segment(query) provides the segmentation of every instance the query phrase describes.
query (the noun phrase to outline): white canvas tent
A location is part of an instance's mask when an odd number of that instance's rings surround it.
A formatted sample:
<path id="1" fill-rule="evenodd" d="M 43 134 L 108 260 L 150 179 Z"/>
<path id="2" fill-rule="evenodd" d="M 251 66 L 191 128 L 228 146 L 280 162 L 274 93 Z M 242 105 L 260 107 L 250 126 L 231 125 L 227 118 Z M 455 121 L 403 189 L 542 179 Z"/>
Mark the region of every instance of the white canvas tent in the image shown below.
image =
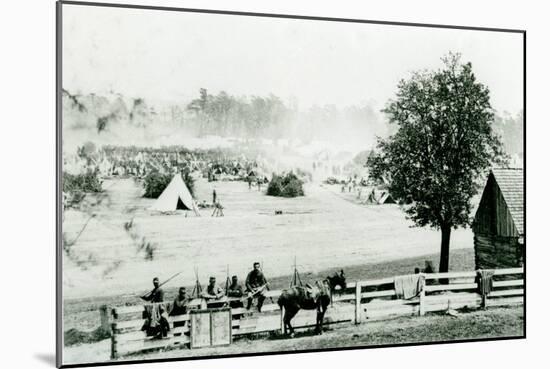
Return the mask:
<path id="1" fill-rule="evenodd" d="M 155 202 L 150 209 L 152 210 L 161 211 L 190 210 L 194 211 L 197 216 L 200 216 L 198 209 L 191 195 L 180 174 L 176 173 L 169 184 Z"/>
<path id="2" fill-rule="evenodd" d="M 382 192 L 382 193 L 378 200 L 378 204 L 395 204 L 395 201 L 389 192 Z"/>
<path id="3" fill-rule="evenodd" d="M 388 191 L 382 191 L 374 189 L 370 191 L 369 190 L 367 199 L 362 202 L 364 204 L 375 204 L 379 205 L 386 204 L 395 204 L 396 202 Z"/>

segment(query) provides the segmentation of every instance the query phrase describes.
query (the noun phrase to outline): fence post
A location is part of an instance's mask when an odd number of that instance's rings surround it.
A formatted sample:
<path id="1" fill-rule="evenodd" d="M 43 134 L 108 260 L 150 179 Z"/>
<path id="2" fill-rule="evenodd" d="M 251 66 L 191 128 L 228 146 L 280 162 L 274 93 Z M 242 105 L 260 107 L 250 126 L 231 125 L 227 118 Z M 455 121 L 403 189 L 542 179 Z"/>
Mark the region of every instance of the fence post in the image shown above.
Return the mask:
<path id="1" fill-rule="evenodd" d="M 117 346 L 116 337 L 115 331 L 116 323 L 112 323 L 111 345 L 111 359 L 113 359 L 113 360 L 118 358 Z"/>
<path id="2" fill-rule="evenodd" d="M 285 324 L 284 323 L 284 313 L 285 311 L 284 306 L 281 306 L 280 311 L 280 325 L 281 335 L 285 334 L 284 333 Z"/>
<path id="3" fill-rule="evenodd" d="M 361 322 L 361 292 L 362 286 L 359 280 L 356 284 L 355 299 L 355 324 L 360 324 Z"/>
<path id="4" fill-rule="evenodd" d="M 421 287 L 419 298 L 419 314 L 420 316 L 424 316 L 426 312 L 426 302 L 425 300 L 426 296 L 425 291 L 425 287 L 426 283 L 425 282 L 425 278 L 424 274 L 421 274 L 419 278 L 421 279 L 421 284 L 420 289 Z"/>
<path id="5" fill-rule="evenodd" d="M 117 344 L 116 337 L 116 324 L 117 314 L 115 309 L 113 308 L 112 310 L 113 322 L 111 325 L 111 359 L 114 359 L 113 360 L 118 358 Z"/>
<path id="6" fill-rule="evenodd" d="M 101 305 L 99 309 L 100 315 L 100 325 L 102 330 L 106 331 L 110 330 L 109 318 L 107 305 Z"/>
<path id="7" fill-rule="evenodd" d="M 478 271 L 479 275 L 478 280 L 478 291 L 482 292 L 481 293 L 481 307 L 484 311 L 487 307 L 487 300 L 486 287 L 482 286 L 482 277 L 483 273 L 480 269 L 480 271 Z"/>

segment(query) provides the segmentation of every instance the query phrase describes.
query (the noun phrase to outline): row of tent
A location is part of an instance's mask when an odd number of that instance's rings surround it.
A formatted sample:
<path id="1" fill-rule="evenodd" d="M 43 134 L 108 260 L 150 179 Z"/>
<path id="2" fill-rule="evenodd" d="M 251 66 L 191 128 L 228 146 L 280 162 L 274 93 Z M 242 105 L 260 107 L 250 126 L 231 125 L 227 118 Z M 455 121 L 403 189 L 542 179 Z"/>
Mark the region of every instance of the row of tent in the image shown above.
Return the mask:
<path id="1" fill-rule="evenodd" d="M 150 209 L 153 210 L 163 212 L 168 212 L 178 210 L 186 210 L 193 211 L 198 216 L 200 216 L 197 206 L 190 192 L 179 173 L 174 176 L 169 184 L 155 202 Z M 372 190 L 369 194 L 364 203 L 377 204 L 392 204 L 396 202 L 388 191 L 376 191 Z"/>

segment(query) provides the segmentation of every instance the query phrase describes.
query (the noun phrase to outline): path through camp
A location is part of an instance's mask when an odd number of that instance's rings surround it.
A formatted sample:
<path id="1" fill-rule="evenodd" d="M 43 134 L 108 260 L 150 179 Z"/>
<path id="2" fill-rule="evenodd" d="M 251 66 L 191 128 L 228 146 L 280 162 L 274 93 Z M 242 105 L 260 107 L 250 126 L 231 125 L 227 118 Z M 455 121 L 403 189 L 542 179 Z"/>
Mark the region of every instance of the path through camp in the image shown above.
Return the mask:
<path id="1" fill-rule="evenodd" d="M 197 201 L 211 203 L 213 188 L 224 207 L 225 217 L 211 217 L 212 209 L 201 209 L 201 217 L 197 217 L 191 212 L 180 211 L 170 215 L 148 210 L 155 200 L 141 197 L 141 184 L 133 179 L 119 179 L 104 181 L 105 195 L 102 201 L 94 205 L 94 198 L 85 199 L 91 204 L 83 211 L 66 211 L 63 227 L 67 240 L 74 241 L 87 220 L 87 226 L 64 256 L 64 298 L 70 298 L 120 294 L 146 290 L 151 284 L 152 277 L 157 276 L 162 280 L 179 271 L 184 271 L 173 283 L 191 286 L 195 281 L 194 267 L 198 267 L 200 280 L 204 285 L 209 275 L 216 275 L 221 282 L 225 280 L 227 266 L 230 273 L 244 277 L 254 261 L 261 261 L 267 276 L 289 275 L 295 256 L 299 269 L 305 272 L 369 263 L 434 253 L 439 251 L 440 235 L 436 230 L 413 227 L 398 205 L 361 205 L 350 201 L 350 195 L 340 194 L 337 186 L 310 184 L 305 186 L 306 196 L 288 199 L 267 196 L 255 186 L 251 190 L 245 182 L 209 182 L 198 178 L 195 185 Z M 473 233 L 468 229 L 454 231 L 451 240 L 451 249 L 472 248 Z M 275 210 L 282 210 L 282 215 L 275 215 Z M 131 227 L 124 226 L 131 221 Z"/>

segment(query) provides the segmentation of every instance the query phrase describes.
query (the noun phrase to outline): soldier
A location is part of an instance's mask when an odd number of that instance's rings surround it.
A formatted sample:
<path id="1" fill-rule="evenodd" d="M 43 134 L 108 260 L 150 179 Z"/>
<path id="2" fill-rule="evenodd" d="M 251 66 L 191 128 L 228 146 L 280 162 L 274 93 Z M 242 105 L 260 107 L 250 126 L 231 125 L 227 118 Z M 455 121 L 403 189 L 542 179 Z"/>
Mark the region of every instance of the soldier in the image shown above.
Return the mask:
<path id="1" fill-rule="evenodd" d="M 187 305 L 189 301 L 189 299 L 186 293 L 186 288 L 184 287 L 180 287 L 178 293 L 173 303 L 172 310 L 171 310 L 169 315 L 172 316 L 180 315 L 188 313 L 187 312 Z"/>
<path id="2" fill-rule="evenodd" d="M 242 285 L 238 282 L 238 276 L 234 275 L 231 280 L 231 284 L 228 286 L 227 291 L 227 297 L 242 298 L 244 295 L 244 293 Z M 230 301 L 230 304 L 229 304 L 231 308 L 240 308 L 244 306 L 242 300 L 238 300 Z"/>
<path id="3" fill-rule="evenodd" d="M 214 210 L 211 216 L 212 217 L 216 216 L 217 217 L 222 217 L 224 216 L 223 209 L 223 205 L 218 201 L 214 206 Z"/>
<path id="4" fill-rule="evenodd" d="M 265 294 L 265 290 L 268 289 L 268 283 L 263 273 L 260 268 L 260 263 L 256 261 L 253 265 L 253 269 L 248 275 L 245 282 L 248 294 L 248 298 L 247 309 L 250 309 L 254 298 L 258 298 L 258 311 L 261 312 L 261 308 L 266 297 Z"/>
<path id="5" fill-rule="evenodd" d="M 262 180 L 258 177 L 257 181 L 258 191 L 261 191 Z"/>
<path id="6" fill-rule="evenodd" d="M 216 285 L 216 278 L 212 276 L 209 279 L 209 283 L 205 290 L 203 291 L 201 295 L 205 300 L 207 308 L 220 308 L 226 306 L 227 302 L 224 292 L 222 288 Z"/>
<path id="7" fill-rule="evenodd" d="M 171 329 L 167 318 L 168 318 L 164 304 L 155 304 L 145 306 L 144 316 L 146 320 L 141 330 L 146 330 L 147 336 L 154 336 L 158 338 L 167 337 L 167 332 Z M 140 298 L 144 300 L 153 303 L 162 303 L 164 300 L 164 292 L 160 286 L 160 282 L 157 276 L 153 280 L 154 289 Z"/>
<path id="8" fill-rule="evenodd" d="M 223 297 L 224 295 L 223 291 L 220 287 L 216 285 L 216 278 L 212 276 L 209 279 L 209 283 L 205 290 L 202 294 L 202 297 L 208 300 L 219 299 Z"/>
<path id="9" fill-rule="evenodd" d="M 153 280 L 154 289 L 150 292 L 147 294 L 143 296 L 141 296 L 141 299 L 152 302 L 153 303 L 163 302 L 164 300 L 164 291 L 160 287 L 159 278 L 156 276 Z"/>
<path id="10" fill-rule="evenodd" d="M 424 273 L 434 273 L 435 271 L 435 267 L 434 269 L 432 261 L 428 260 L 425 260 L 425 268 L 421 271 Z M 428 279 L 426 282 L 426 285 L 431 285 L 437 283 L 437 281 L 432 279 Z"/>
<path id="11" fill-rule="evenodd" d="M 236 297 L 241 298 L 244 294 L 242 285 L 238 282 L 238 276 L 234 275 L 231 280 L 231 285 L 228 287 L 227 294 L 230 297 Z"/>
<path id="12" fill-rule="evenodd" d="M 435 271 L 432 261 L 428 260 L 425 260 L 425 267 L 423 271 L 425 273 L 434 273 Z"/>

